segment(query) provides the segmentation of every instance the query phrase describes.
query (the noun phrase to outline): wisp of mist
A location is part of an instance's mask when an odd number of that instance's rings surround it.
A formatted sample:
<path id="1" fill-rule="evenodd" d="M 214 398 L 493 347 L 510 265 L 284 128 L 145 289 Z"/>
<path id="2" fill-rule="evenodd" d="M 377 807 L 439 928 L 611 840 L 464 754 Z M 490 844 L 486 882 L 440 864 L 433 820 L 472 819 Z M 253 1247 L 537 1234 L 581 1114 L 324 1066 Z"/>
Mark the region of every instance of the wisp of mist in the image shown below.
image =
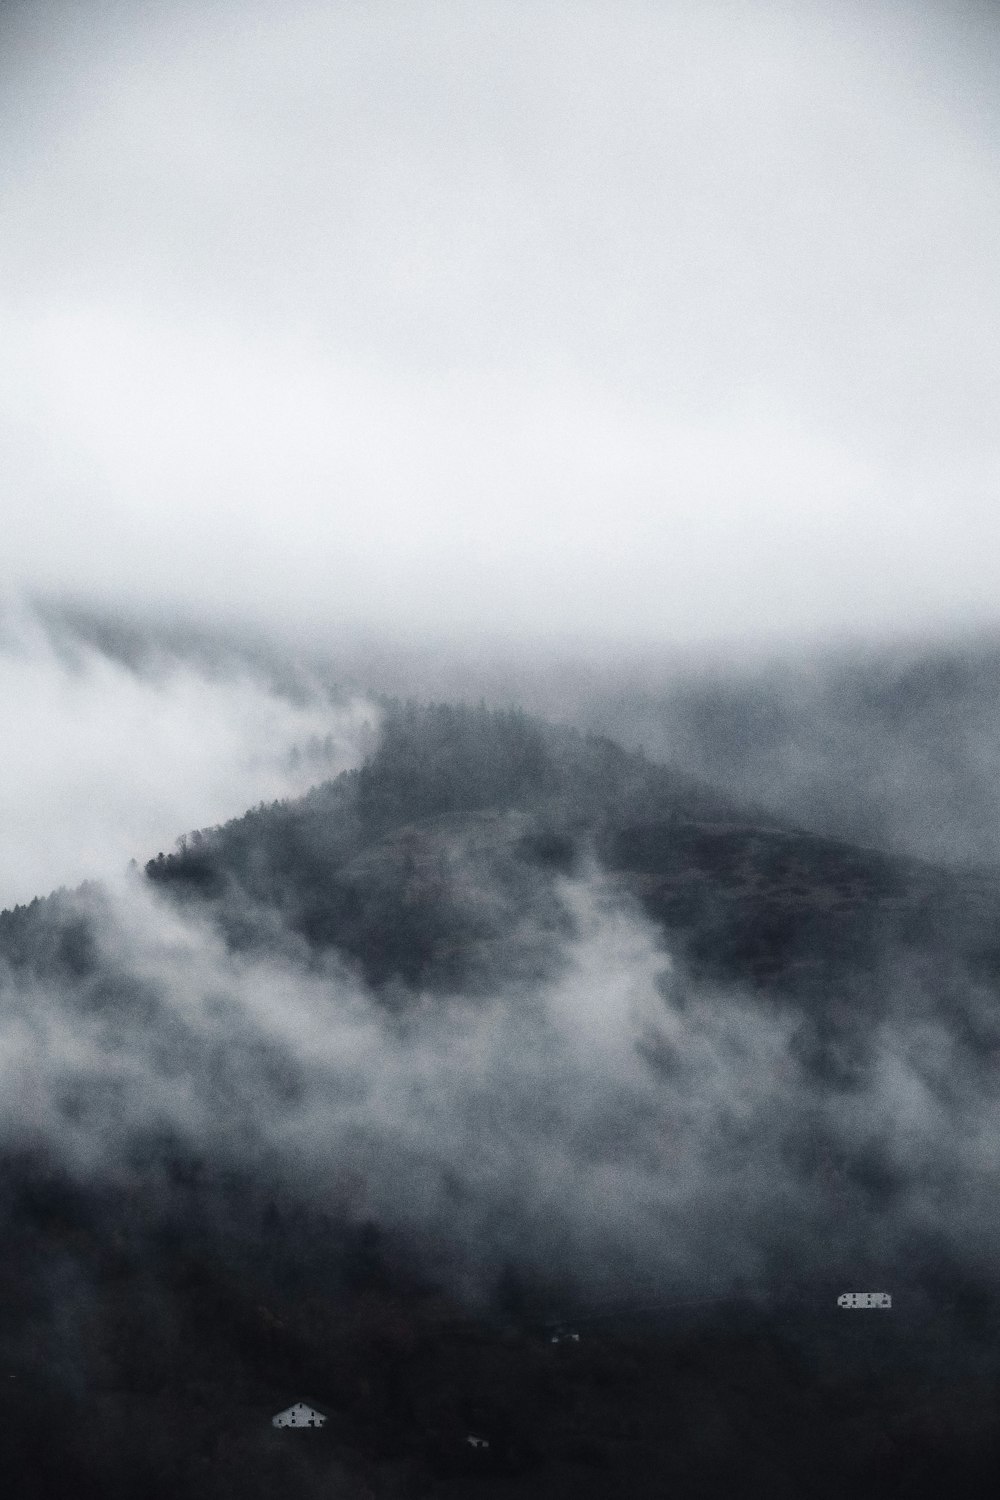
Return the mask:
<path id="1" fill-rule="evenodd" d="M 9 708 L 0 725 L 0 819 L 5 833 L 0 850 L 0 907 L 24 903 L 55 888 L 117 873 L 131 858 L 143 862 L 193 826 L 207 826 L 241 814 L 248 806 L 301 793 L 311 784 L 357 763 L 378 719 L 376 708 L 357 696 L 336 703 L 317 685 L 310 697 L 282 695 L 247 663 L 214 673 L 189 658 L 162 654 L 154 668 L 131 669 L 68 631 L 54 631 L 26 606 L 11 604 L 0 629 L 0 692 Z"/>

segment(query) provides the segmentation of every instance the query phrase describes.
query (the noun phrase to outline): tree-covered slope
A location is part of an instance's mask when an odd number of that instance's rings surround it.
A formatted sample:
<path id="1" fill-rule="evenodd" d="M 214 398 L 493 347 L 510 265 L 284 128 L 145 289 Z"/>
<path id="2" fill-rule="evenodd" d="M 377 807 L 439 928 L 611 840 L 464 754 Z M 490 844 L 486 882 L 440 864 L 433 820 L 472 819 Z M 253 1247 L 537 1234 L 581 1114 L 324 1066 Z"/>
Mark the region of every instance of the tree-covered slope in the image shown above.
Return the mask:
<path id="1" fill-rule="evenodd" d="M 999 882 L 991 870 L 950 871 L 796 829 L 607 742 L 487 709 L 395 706 L 366 764 L 308 794 L 187 837 L 117 890 L 90 884 L 0 914 L 0 1364 L 0 1458 L 25 1495 L 303 1496 L 588 1496 L 735 1493 L 921 1493 L 920 1483 L 979 1483 L 991 1462 L 1000 1298 L 992 1266 Z M 309 1449 L 273 1434 L 269 1415 L 303 1397 L 332 1417 Z M 845 1321 L 836 1293 L 886 1286 L 895 1296 L 892 1318 Z M 573 1317 L 582 1339 L 553 1344 L 550 1321 Z M 491 1449 L 469 1450 L 466 1435 L 482 1430 Z"/>
<path id="2" fill-rule="evenodd" d="M 396 705 L 387 715 L 381 743 L 364 765 L 294 801 L 257 809 L 219 828 L 197 832 L 146 865 L 146 874 L 159 888 L 210 907 L 235 947 L 300 938 L 315 952 L 334 948 L 360 965 L 368 983 L 456 991 L 494 986 L 522 971 L 524 924 L 529 915 L 542 931 L 562 932 L 553 880 L 593 859 L 637 897 L 694 972 L 763 988 L 810 995 L 872 976 L 901 950 L 956 953 L 989 976 L 999 971 L 1000 872 L 955 870 L 812 833 L 754 807 L 740 806 L 694 779 L 600 738 L 548 726 L 521 713 L 465 707 Z"/>

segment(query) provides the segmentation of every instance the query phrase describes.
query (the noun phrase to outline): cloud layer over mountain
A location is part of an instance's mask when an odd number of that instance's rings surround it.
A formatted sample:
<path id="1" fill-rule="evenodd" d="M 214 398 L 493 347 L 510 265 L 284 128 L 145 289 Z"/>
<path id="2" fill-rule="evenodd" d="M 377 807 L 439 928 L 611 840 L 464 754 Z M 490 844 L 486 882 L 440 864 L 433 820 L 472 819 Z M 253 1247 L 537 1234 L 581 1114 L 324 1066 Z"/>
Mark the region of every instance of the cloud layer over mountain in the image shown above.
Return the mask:
<path id="1" fill-rule="evenodd" d="M 238 4 L 142 6 L 119 0 L 86 11 L 55 2 L 6 7 L 1 92 L 7 171 L 1 302 L 5 581 L 126 601 L 152 600 L 333 630 L 358 621 L 394 632 L 699 641 L 878 631 L 994 618 L 997 452 L 994 413 L 998 133 L 992 86 L 1000 39 L 992 7 L 888 4 L 539 3 L 523 14 L 501 4 Z"/>

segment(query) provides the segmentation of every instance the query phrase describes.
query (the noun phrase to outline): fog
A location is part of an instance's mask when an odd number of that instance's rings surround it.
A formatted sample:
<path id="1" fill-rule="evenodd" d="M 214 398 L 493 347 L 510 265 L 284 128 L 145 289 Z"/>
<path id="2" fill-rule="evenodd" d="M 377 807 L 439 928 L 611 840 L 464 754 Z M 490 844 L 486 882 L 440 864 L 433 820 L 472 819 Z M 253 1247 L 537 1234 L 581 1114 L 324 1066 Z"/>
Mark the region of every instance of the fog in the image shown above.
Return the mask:
<path id="1" fill-rule="evenodd" d="M 135 671 L 67 630 L 47 630 L 40 616 L 25 606 L 5 613 L 0 634 L 0 696 L 6 707 L 0 725 L 0 813 L 4 830 L 0 859 L 0 907 L 24 903 L 55 888 L 116 875 L 133 859 L 142 863 L 194 826 L 215 825 L 259 802 L 291 796 L 357 762 L 377 731 L 378 711 L 362 698 L 346 694 L 332 702 L 330 690 L 303 678 L 293 697 L 247 661 L 230 663 L 228 669 L 164 650 Z"/>
<path id="2" fill-rule="evenodd" d="M 980 624 L 996 619 L 995 245 L 997 238 L 996 10 L 985 4 L 644 3 L 422 4 L 101 3 L 83 8 L 40 0 L 4 7 L 0 117 L 4 164 L 0 408 L 6 584 L 137 604 L 169 602 L 217 619 L 468 638 L 664 643 L 770 641 Z"/>
<path id="3" fill-rule="evenodd" d="M 178 911 L 128 874 L 78 901 L 97 923 L 97 968 L 80 984 L 4 982 L 1 1133 L 5 1148 L 45 1145 L 52 1158 L 86 1184 L 149 1191 L 158 1168 L 141 1143 L 169 1139 L 211 1159 L 216 1170 L 252 1165 L 265 1193 L 282 1183 L 295 1197 L 358 1222 L 369 1216 L 408 1245 L 457 1294 L 487 1303 L 505 1266 L 576 1285 L 587 1297 L 712 1296 L 726 1290 L 786 1293 L 815 1277 L 829 1285 L 878 1267 L 918 1307 L 920 1272 L 944 1254 L 974 1276 L 990 1279 L 998 1133 L 994 1060 L 968 1048 L 930 995 L 909 980 L 862 1042 L 851 1082 L 824 1086 L 806 1061 L 803 1014 L 689 983 L 642 914 L 594 868 L 556 883 L 569 923 L 552 980 L 532 989 L 502 984 L 492 996 L 415 1005 L 396 1017 L 337 959 L 311 971 L 300 956 L 233 956 L 206 921 Z"/>

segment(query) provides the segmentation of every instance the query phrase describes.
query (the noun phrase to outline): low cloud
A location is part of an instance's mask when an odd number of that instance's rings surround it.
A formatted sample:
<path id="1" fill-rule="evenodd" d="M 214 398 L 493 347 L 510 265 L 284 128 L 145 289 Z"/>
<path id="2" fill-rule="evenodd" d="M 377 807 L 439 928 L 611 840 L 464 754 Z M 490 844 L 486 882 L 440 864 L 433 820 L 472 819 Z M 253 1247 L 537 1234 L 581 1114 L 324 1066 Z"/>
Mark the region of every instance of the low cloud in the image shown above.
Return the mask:
<path id="1" fill-rule="evenodd" d="M 0 857 L 0 907 L 25 902 L 56 887 L 113 874 L 133 858 L 143 861 L 160 849 L 170 849 L 181 830 L 218 823 L 257 803 L 296 794 L 358 762 L 378 720 L 377 710 L 364 700 L 306 684 L 295 696 L 283 693 L 248 661 L 214 669 L 190 657 L 161 653 L 158 659 L 134 670 L 67 629 L 48 628 L 33 610 L 11 601 L 0 623 L 0 696 L 7 706 L 0 727 L 0 817 L 5 832 Z"/>
<path id="2" fill-rule="evenodd" d="M 74 899 L 97 939 L 88 977 L 72 983 L 8 974 L 4 982 L 2 1130 L 7 1147 L 40 1142 L 80 1180 L 121 1187 L 150 1182 L 142 1142 L 171 1138 L 223 1170 L 249 1168 L 264 1193 L 277 1183 L 297 1200 L 356 1222 L 373 1218 L 462 1296 L 488 1299 L 505 1267 L 574 1286 L 587 1298 L 693 1296 L 799 1281 L 862 1286 L 876 1269 L 913 1287 L 934 1256 L 950 1256 L 972 1276 L 988 1280 L 1000 1128 L 993 1056 L 972 1049 L 926 995 L 899 997 L 878 1021 L 852 1035 L 856 1066 L 849 1081 L 821 1082 L 811 1062 L 809 1021 L 795 1010 L 690 985 L 663 947 L 659 933 L 598 869 L 554 881 L 570 927 L 551 978 L 473 998 L 421 1001 L 391 1012 L 335 954 L 320 963 L 290 938 L 280 956 L 233 954 L 207 919 L 180 911 L 134 874 Z"/>

